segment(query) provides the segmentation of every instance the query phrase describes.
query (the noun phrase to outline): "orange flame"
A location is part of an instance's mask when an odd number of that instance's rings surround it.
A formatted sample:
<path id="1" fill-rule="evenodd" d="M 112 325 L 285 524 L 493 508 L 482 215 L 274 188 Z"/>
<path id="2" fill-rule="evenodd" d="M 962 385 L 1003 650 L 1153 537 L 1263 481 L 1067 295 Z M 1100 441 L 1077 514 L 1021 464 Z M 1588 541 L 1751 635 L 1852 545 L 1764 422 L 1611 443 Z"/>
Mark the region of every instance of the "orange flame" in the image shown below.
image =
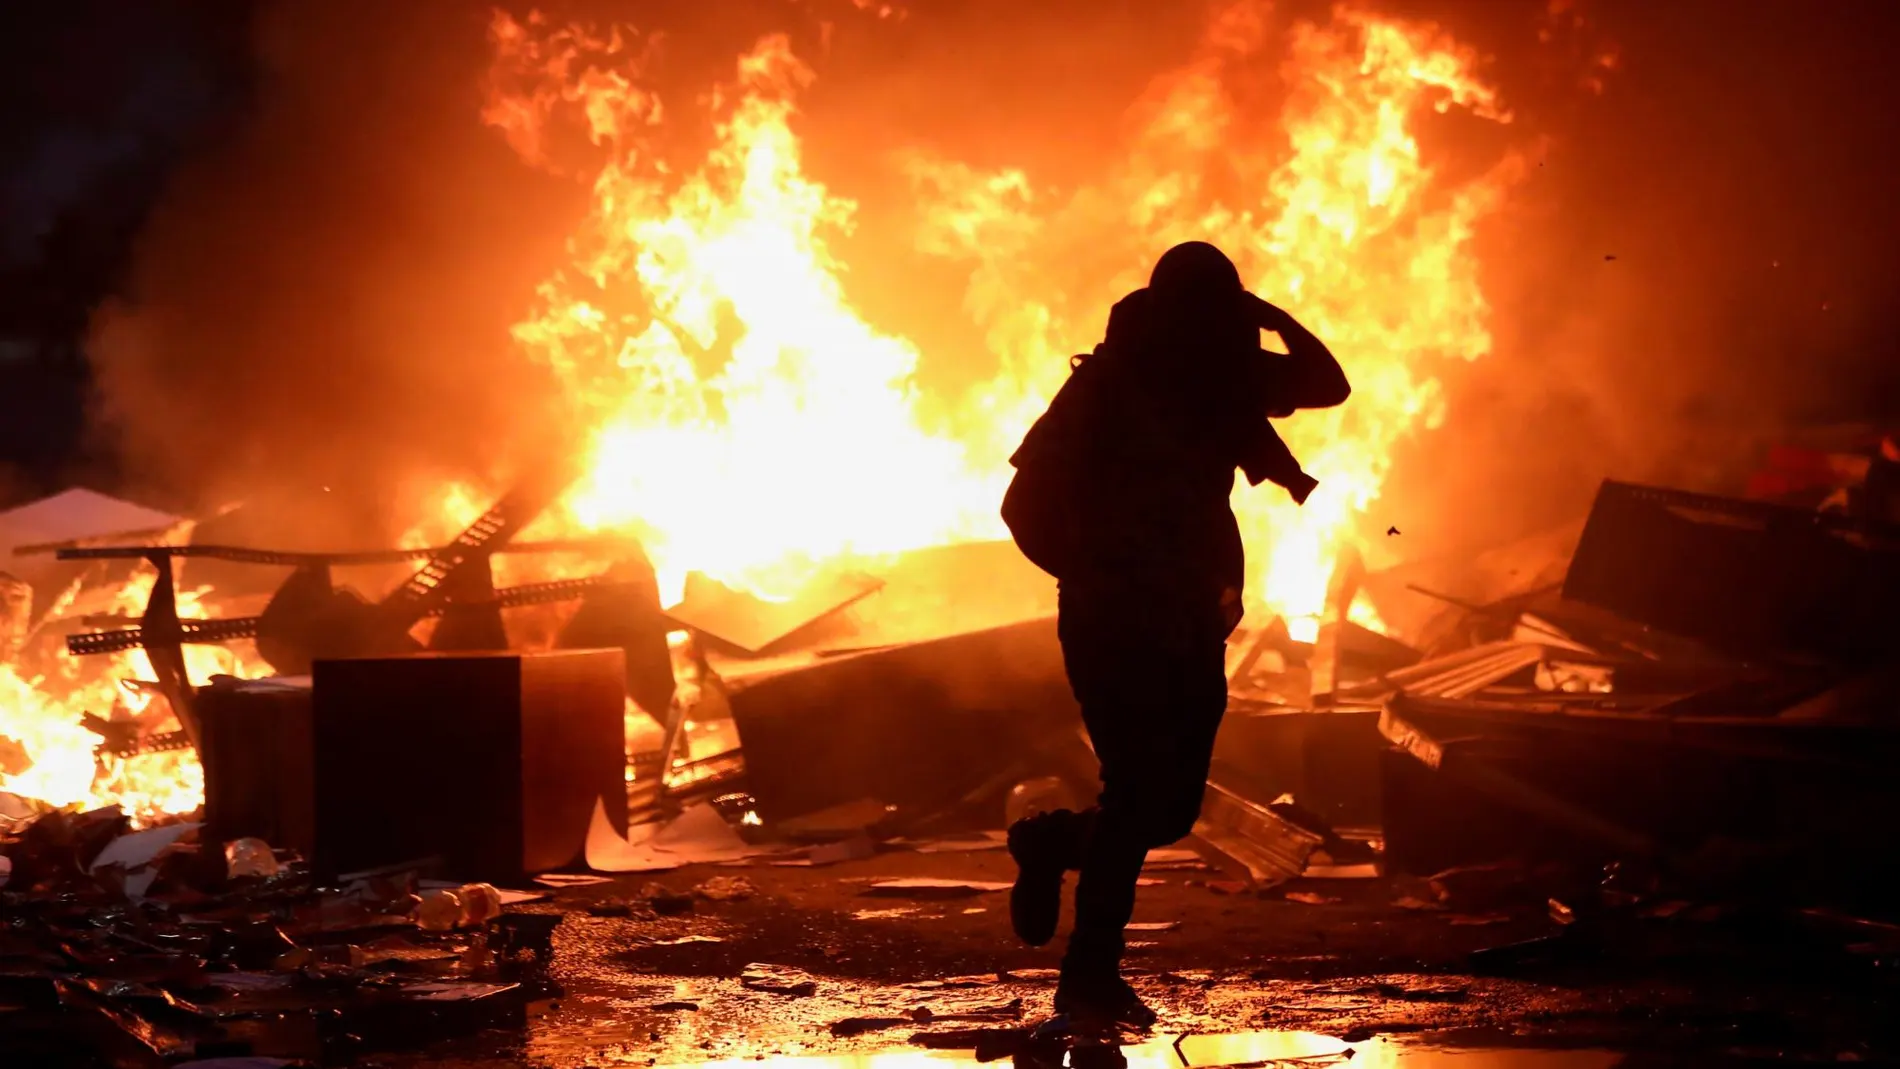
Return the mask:
<path id="1" fill-rule="evenodd" d="M 142 649 L 79 659 L 62 653 L 50 659 L 45 674 L 28 673 L 21 665 L 0 663 L 0 735 L 16 741 L 32 762 L 23 772 L 0 776 L 0 790 L 51 805 L 90 808 L 117 803 L 140 825 L 166 814 L 187 813 L 203 803 L 203 772 L 195 754 L 189 750 L 149 753 L 124 758 L 96 752 L 103 740 L 83 725 L 82 716 L 89 713 L 101 719 L 147 714 L 153 696 L 125 685 L 130 681 L 155 678 L 149 661 Z M 202 684 L 211 674 L 258 675 L 266 671 L 250 649 L 187 645 L 184 656 L 192 679 Z M 133 617 L 143 611 L 157 573 L 148 565 L 141 565 L 133 579 L 111 594 L 101 611 Z M 208 588 L 177 592 L 180 617 L 205 618 Z M 145 727 L 151 732 L 176 731 L 179 725 L 160 705 Z M 78 591 L 75 586 L 47 614 L 57 617 Z"/>
<path id="2" fill-rule="evenodd" d="M 825 234 L 848 227 L 854 206 L 803 174 L 798 140 L 790 129 L 791 95 L 813 78 L 782 37 L 768 37 L 738 61 L 737 97 L 715 128 L 716 144 L 699 167 L 677 178 L 638 138 L 657 108 L 651 95 L 629 80 L 582 75 L 596 90 L 583 101 L 590 132 L 617 152 L 595 181 L 595 203 L 570 270 L 541 287 L 541 311 L 514 331 L 525 351 L 556 370 L 591 429 L 592 461 L 566 506 L 585 529 L 631 528 L 639 532 L 669 591 L 678 592 L 689 568 L 768 593 L 792 591 L 819 563 L 1001 533 L 995 513 L 1005 476 L 971 468 L 959 441 L 921 427 L 912 377 L 920 358 L 916 345 L 866 323 L 849 305 Z M 522 28 L 502 15 L 495 39 L 509 53 Z M 497 105 L 490 120 L 511 124 L 534 109 Z M 516 145 L 540 143 L 508 126 Z"/>
<path id="3" fill-rule="evenodd" d="M 1474 76 L 1475 56 L 1430 25 L 1403 23 L 1340 7 L 1328 25 L 1296 24 L 1286 39 L 1285 103 L 1276 117 L 1237 100 L 1270 40 L 1267 4 L 1242 0 L 1219 9 L 1188 64 L 1155 80 L 1136 106 L 1128 150 L 1088 188 L 1050 192 L 1020 170 L 981 173 L 960 163 L 913 154 L 907 161 L 922 215 L 919 249 L 970 265 L 969 311 L 982 325 L 1000 368 L 942 427 L 922 419 L 913 373 L 923 358 L 917 345 L 870 324 L 851 307 L 827 239 L 849 230 L 854 205 L 802 171 L 792 97 L 813 78 L 782 37 L 767 37 L 743 57 L 715 127 L 716 147 L 689 170 L 672 168 L 649 144 L 663 111 L 634 59 L 606 73 L 598 65 L 628 53 L 627 36 L 543 33 L 498 14 L 493 33 L 505 77 L 487 115 L 530 160 L 542 161 L 557 102 L 574 105 L 610 158 L 594 181 L 594 210 L 572 243 L 574 266 L 543 286 L 538 310 L 516 330 L 525 352 L 558 372 L 591 430 L 589 476 L 569 504 L 582 527 L 635 527 L 673 585 L 689 569 L 765 590 L 794 585 L 816 565 L 848 556 L 1003 534 L 995 518 L 1010 449 L 1063 379 L 1069 355 L 1098 339 L 1107 304 L 1140 281 L 1154 255 L 1174 241 L 1206 237 L 1228 250 L 1257 291 L 1285 303 L 1338 351 L 1356 385 L 1347 408 L 1291 419 L 1284 432 L 1322 486 L 1302 509 L 1262 490 L 1235 493 L 1256 574 L 1254 599 L 1310 631 L 1333 561 L 1378 493 L 1396 442 L 1443 417 L 1435 362 L 1476 359 L 1491 346 L 1470 236 L 1516 176 L 1516 158 L 1465 184 L 1442 184 L 1423 160 L 1414 127 L 1422 113 L 1460 108 L 1483 121 L 1509 122 L 1493 91 Z"/>

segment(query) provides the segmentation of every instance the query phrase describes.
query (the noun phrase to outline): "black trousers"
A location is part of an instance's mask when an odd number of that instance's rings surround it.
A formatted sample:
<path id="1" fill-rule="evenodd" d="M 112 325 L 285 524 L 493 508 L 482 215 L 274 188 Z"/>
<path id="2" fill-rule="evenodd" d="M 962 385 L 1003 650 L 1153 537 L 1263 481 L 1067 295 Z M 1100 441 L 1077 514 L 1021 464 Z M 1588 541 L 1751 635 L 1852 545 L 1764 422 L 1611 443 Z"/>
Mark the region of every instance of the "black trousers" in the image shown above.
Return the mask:
<path id="1" fill-rule="evenodd" d="M 1059 631 L 1067 673 L 1100 765 L 1103 788 L 1096 809 L 1077 822 L 1074 860 L 1080 872 L 1075 901 L 1075 924 L 1063 964 L 1065 973 L 1088 975 L 1117 971 L 1124 950 L 1123 931 L 1132 915 L 1138 880 L 1148 851 L 1186 837 L 1199 815 L 1216 735 L 1226 707 L 1225 636 L 1218 607 L 1161 604 L 1113 591 L 1077 591 L 1064 587 L 1060 597 Z"/>

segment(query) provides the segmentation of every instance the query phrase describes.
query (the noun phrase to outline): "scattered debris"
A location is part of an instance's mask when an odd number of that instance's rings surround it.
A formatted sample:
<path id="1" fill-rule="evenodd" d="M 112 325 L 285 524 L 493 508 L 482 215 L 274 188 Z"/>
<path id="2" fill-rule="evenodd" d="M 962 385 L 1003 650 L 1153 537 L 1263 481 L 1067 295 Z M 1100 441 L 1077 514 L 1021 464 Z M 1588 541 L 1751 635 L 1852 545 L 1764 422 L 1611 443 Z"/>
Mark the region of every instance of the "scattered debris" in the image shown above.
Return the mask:
<path id="1" fill-rule="evenodd" d="M 817 980 L 807 973 L 792 967 L 755 963 L 745 967 L 740 976 L 742 985 L 749 989 L 793 997 L 806 997 L 814 994 L 817 989 Z"/>
<path id="2" fill-rule="evenodd" d="M 1489 864 L 1462 866 L 1440 871 L 1427 878 L 1427 882 L 1439 904 L 1469 912 L 1476 912 L 1508 904 L 1521 904 L 1527 900 L 1534 901 L 1539 897 L 1535 890 L 1525 891 L 1532 875 L 1523 864 L 1515 862 L 1501 862 Z"/>
<path id="3" fill-rule="evenodd" d="M 676 892 L 662 884 L 655 882 L 649 882 L 638 891 L 638 900 L 644 903 L 652 913 L 661 916 L 676 916 L 692 912 L 696 906 L 693 894 Z"/>
<path id="4" fill-rule="evenodd" d="M 463 885 L 456 890 L 462 901 L 464 909 L 458 926 L 466 928 L 480 927 L 500 916 L 503 908 L 503 899 L 500 891 L 490 884 L 477 882 Z"/>
<path id="5" fill-rule="evenodd" d="M 425 931 L 448 932 L 458 926 L 464 913 L 464 905 L 457 891 L 443 889 L 429 891 L 423 895 L 415 911 L 416 924 Z"/>
<path id="6" fill-rule="evenodd" d="M 689 579 L 683 601 L 667 610 L 667 615 L 679 625 L 716 638 L 749 654 L 762 654 L 802 630 L 872 594 L 883 586 L 882 580 L 860 575 L 831 575 L 784 601 L 767 601 L 694 573 Z"/>
<path id="7" fill-rule="evenodd" d="M 1348 620 L 1358 577 L 1337 584 L 1315 643 L 1294 642 L 1284 620 L 1249 636 L 1236 686 L 1258 704 L 1261 676 L 1277 676 L 1279 704 L 1358 718 L 1382 776 L 1383 821 L 1305 795 L 1266 800 L 1282 770 L 1218 772 L 1190 848 L 1151 851 L 1146 871 L 1217 870 L 1187 884 L 1230 896 L 1280 889 L 1283 902 L 1327 906 L 1348 888 L 1290 881 L 1394 877 L 1392 905 L 1454 927 L 1521 926 L 1557 934 L 1483 949 L 1471 959 L 1476 970 L 1511 974 L 1578 960 L 1639 960 L 1744 934 L 1749 953 L 1792 944 L 1887 967 L 1900 942 L 1879 901 L 1813 909 L 1831 891 L 1861 891 L 1840 873 L 1891 850 L 1877 820 L 1842 821 L 1828 814 L 1883 812 L 1892 730 L 1875 726 L 1896 692 L 1890 669 L 1894 547 L 1873 534 L 1794 510 L 1611 484 L 1604 489 L 1562 590 L 1541 567 L 1521 590 L 1467 600 L 1404 584 L 1458 621 L 1427 638 L 1406 630 L 1403 643 Z M 384 870 L 320 890 L 288 839 L 221 836 L 182 822 L 134 832 L 117 809 L 74 814 L 0 796 L 0 884 L 21 911 L 8 960 L 57 959 L 56 997 L 114 1024 L 164 1061 L 192 1056 L 225 1017 L 292 1004 L 311 1015 L 475 1003 L 515 1010 L 548 988 L 542 969 L 561 910 L 507 910 L 545 895 Z M 962 831 L 994 821 L 999 798 L 1023 806 L 1071 788 L 1046 767 L 990 767 L 941 791 L 924 819 L 906 774 L 871 765 L 813 768 L 731 750 L 723 754 L 773 787 L 753 806 L 750 782 L 648 808 L 677 816 L 620 830 L 614 806 L 597 803 L 586 838 L 586 863 L 604 873 L 660 873 L 696 864 L 817 866 L 868 859 L 891 847 L 929 854 L 1001 850 L 1003 834 Z M 836 699 L 824 679 L 848 679 L 884 695 L 965 671 L 973 649 L 1032 646 L 1039 686 L 1051 678 L 1049 622 L 991 633 L 956 656 L 895 645 L 812 653 L 803 668 L 759 670 L 760 689 L 731 688 L 754 725 Z M 778 644 L 876 587 L 855 580 L 784 610 L 702 585 L 675 617 L 749 654 Z M 596 917 L 651 919 L 760 895 L 751 877 L 706 878 L 688 893 L 650 882 L 631 895 L 562 903 Z M 829 1026 L 833 1036 L 1021 1016 L 1021 1005 L 970 998 L 901 1009 L 869 999 Z M 1768 533 L 1793 540 L 1774 581 L 1732 592 L 1680 565 L 1713 545 L 1760 565 Z M 952 903 L 1009 889 L 1008 882 L 916 877 L 870 882 L 864 896 Z M 932 1028 L 912 1036 L 922 1046 L 1007 1052 L 1029 1041 L 1028 1028 Z M 1465 1003 L 1472 988 L 1405 979 L 1341 994 L 1364 1002 Z M 749 964 L 739 978 L 745 989 L 790 997 L 816 994 L 818 978 L 787 965 Z M 908 983 L 910 991 L 940 993 L 1055 980 L 1054 969 Z M 939 919 L 957 908 L 901 905 L 855 910 L 854 920 Z M 613 883 L 606 875 L 548 873 L 537 884 L 562 890 Z M 841 959 L 852 936 L 828 931 L 803 952 Z M 696 934 L 632 944 L 668 947 L 723 941 Z M 994 753 L 1029 751 L 960 726 Z M 1130 933 L 1173 931 L 1173 920 L 1128 924 Z M 1632 532 L 1654 534 L 1661 549 L 1647 559 Z M 697 1011 L 696 1001 L 654 1003 L 655 1012 Z M 823 750 L 793 721 L 783 736 Z M 807 799 L 826 808 L 780 820 Z M 200 1011 L 207 989 L 218 993 L 218 1013 Z"/>
<path id="8" fill-rule="evenodd" d="M 534 877 L 535 882 L 551 888 L 568 888 L 594 886 L 613 882 L 611 877 L 588 874 L 564 873 L 546 873 Z"/>
<path id="9" fill-rule="evenodd" d="M 906 983 L 902 986 L 908 989 L 929 991 L 976 988 L 989 986 L 1008 978 L 991 975 L 978 975 L 974 976 L 961 976 Z"/>
<path id="10" fill-rule="evenodd" d="M 885 879 L 871 884 L 861 893 L 872 896 L 924 899 L 956 899 L 1009 890 L 1012 884 L 1004 882 L 926 878 Z"/>
<path id="11" fill-rule="evenodd" d="M 783 669 L 756 673 L 729 690 L 731 721 L 744 742 L 746 787 L 766 830 L 777 830 L 786 820 L 871 798 L 915 816 L 920 823 L 901 830 L 914 835 L 927 828 L 928 817 L 961 807 L 989 804 L 992 821 L 1009 785 L 1022 777 L 1001 757 L 1078 746 L 1072 701 L 1064 681 L 1061 652 L 1053 616 L 1039 615 L 999 626 L 944 634 L 906 634 L 903 641 L 824 656 L 789 658 Z M 875 832 L 900 830 L 880 823 Z M 964 600 L 962 592 L 944 602 Z"/>
<path id="12" fill-rule="evenodd" d="M 855 1036 L 905 1025 L 913 1025 L 918 1022 L 909 1017 L 855 1017 L 832 1021 L 828 1028 L 832 1036 L 841 1038 Z"/>
<path id="13" fill-rule="evenodd" d="M 228 875 L 233 879 L 253 878 L 266 879 L 282 871 L 275 853 L 269 844 L 258 838 L 240 838 L 224 844 L 224 852 Z"/>
<path id="14" fill-rule="evenodd" d="M 889 819 L 896 808 L 876 798 L 864 798 L 780 821 L 775 825 L 778 833 L 790 839 L 828 841 L 863 837 L 868 831 Z"/>
<path id="15" fill-rule="evenodd" d="M 606 918 L 651 917 L 657 915 L 645 903 L 621 897 L 613 897 L 589 903 L 583 907 L 584 911 L 591 916 Z"/>
<path id="16" fill-rule="evenodd" d="M 1216 867 L 1256 888 L 1270 887 L 1300 876 L 1309 858 L 1325 841 L 1325 836 L 1298 825 L 1268 807 L 1247 800 L 1234 791 L 1210 781 L 1206 793 L 1200 820 L 1195 824 L 1192 841 Z"/>
<path id="17" fill-rule="evenodd" d="M 599 872 L 662 872 L 697 863 L 713 863 L 751 858 L 768 851 L 745 842 L 713 805 L 703 803 L 690 807 L 669 823 L 635 826 L 624 839 L 613 827 L 604 803 L 597 803 L 586 841 L 587 866 Z"/>
<path id="18" fill-rule="evenodd" d="M 47 807 L 35 803 L 17 794 L 9 792 L 0 792 L 0 821 L 12 822 L 26 820 L 44 811 Z"/>
<path id="19" fill-rule="evenodd" d="M 966 993 L 940 995 L 933 998 L 930 1004 L 916 1007 L 910 1012 L 913 1018 L 920 1021 L 976 1020 L 987 1019 L 1021 1018 L 1023 1010 L 1023 1000 L 1019 997 L 1000 1002 L 988 1000 L 983 994 Z"/>
<path id="20" fill-rule="evenodd" d="M 806 864 L 817 866 L 867 859 L 876 855 L 878 847 L 877 841 L 864 834 L 859 834 L 836 842 L 822 844 L 808 848 L 804 860 Z"/>
<path id="21" fill-rule="evenodd" d="M 1345 880 L 1376 879 L 1381 875 L 1380 866 L 1374 861 L 1354 864 L 1334 864 L 1328 865 L 1310 864 L 1302 871 L 1301 878 L 1310 879 Z"/>
<path id="22" fill-rule="evenodd" d="M 891 840 L 891 845 L 901 846 L 919 853 L 958 853 L 1006 849 L 1007 843 L 1002 833 L 998 832 L 975 838 L 944 839 L 915 841 L 903 839 Z"/>
<path id="23" fill-rule="evenodd" d="M 1402 986 L 1388 983 L 1380 983 L 1373 986 L 1372 991 L 1383 998 L 1412 1002 L 1461 1003 L 1468 1001 L 1470 996 L 1469 986 L 1463 985 L 1440 985 L 1425 987 Z"/>
<path id="24" fill-rule="evenodd" d="M 1575 908 L 1555 898 L 1547 900 L 1547 913 L 1551 921 L 1559 925 L 1569 925 L 1577 922 L 1577 914 Z"/>
<path id="25" fill-rule="evenodd" d="M 365 1029 L 422 1042 L 522 1020 L 527 1003 L 555 990 L 546 973 L 559 914 L 506 913 L 500 892 L 484 883 L 421 888 L 413 872 L 389 871 L 332 884 L 316 882 L 303 859 L 262 848 L 272 865 L 230 865 L 231 856 L 249 853 L 192 841 L 200 826 L 184 821 L 125 834 L 125 814 L 111 808 L 81 813 L 51 809 L 13 823 L 0 836 L 0 860 L 9 874 L 6 953 L 25 1001 L 11 1006 L 7 1044 L 27 1036 L 83 1052 L 120 1040 L 165 1062 L 191 1064 L 196 1054 L 231 1054 L 232 1059 L 197 1059 L 202 1064 L 284 1064 L 276 1059 L 245 1058 L 262 1019 L 305 1035 L 320 1047 Z M 45 1016 L 40 991 L 60 1010 Z"/>
<path id="26" fill-rule="evenodd" d="M 741 876 L 720 876 L 710 878 L 699 885 L 695 890 L 698 895 L 710 901 L 720 902 L 741 901 L 754 897 L 758 892 L 756 885 L 750 880 Z"/>
<path id="27" fill-rule="evenodd" d="M 492 888 L 495 892 L 499 905 L 503 907 L 547 900 L 550 896 L 545 892 Z M 416 886 L 419 891 L 438 889 L 452 889 L 469 886 L 448 881 L 423 879 L 417 881 Z"/>
<path id="28" fill-rule="evenodd" d="M 182 822 L 125 834 L 111 841 L 92 861 L 88 867 L 88 872 L 96 872 L 103 867 L 117 866 L 128 871 L 143 868 L 173 844 L 196 832 L 203 824 Z"/>

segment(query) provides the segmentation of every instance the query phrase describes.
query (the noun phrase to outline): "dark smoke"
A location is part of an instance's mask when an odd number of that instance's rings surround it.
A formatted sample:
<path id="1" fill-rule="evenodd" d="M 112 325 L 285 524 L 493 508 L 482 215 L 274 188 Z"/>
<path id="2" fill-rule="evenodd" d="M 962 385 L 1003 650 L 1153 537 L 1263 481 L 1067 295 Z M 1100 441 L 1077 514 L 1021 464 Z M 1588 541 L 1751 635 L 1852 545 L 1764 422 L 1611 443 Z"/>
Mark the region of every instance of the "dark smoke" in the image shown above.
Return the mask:
<path id="1" fill-rule="evenodd" d="M 1429 516 L 1443 544 L 1481 542 L 1580 516 L 1605 476 L 1737 493 L 1769 443 L 1798 440 L 1818 426 L 1900 421 L 1900 329 L 1891 311 L 1900 303 L 1900 201 L 1889 193 L 1900 159 L 1900 71 L 1889 60 L 1900 45 L 1900 9 L 1874 0 L 1851 0 L 1820 10 L 1787 0 L 1757 2 L 1598 0 L 1577 5 L 1593 47 L 1614 47 L 1618 58 L 1598 97 L 1552 71 L 1553 50 L 1532 48 L 1534 17 L 1501 18 L 1498 4 L 1428 5 L 1497 55 L 1497 71 L 1524 125 L 1552 138 L 1512 210 L 1481 238 L 1498 339 L 1494 355 L 1466 369 L 1454 388 L 1449 425 L 1400 459 L 1381 507 L 1410 535 L 1407 518 Z"/>
<path id="2" fill-rule="evenodd" d="M 159 0 L 129 6 L 105 0 L 65 0 L 56 4 L 23 2 L 0 6 L 0 473 L 0 503 L 62 488 L 111 466 L 83 449 L 82 430 L 89 372 L 79 338 L 95 303 L 118 281 L 128 248 L 167 173 L 214 132 L 243 94 L 243 0 Z"/>
<path id="3" fill-rule="evenodd" d="M 91 345 L 102 426 L 121 450 L 130 478 L 206 506 L 260 496 L 307 502 L 319 511 L 288 510 L 278 539 L 378 541 L 410 522 L 414 489 L 440 479 L 489 479 L 521 463 L 545 434 L 551 386 L 510 350 L 508 328 L 559 253 L 564 219 L 581 205 L 584 189 L 527 171 L 479 122 L 487 9 L 480 5 L 432 0 L 391 5 L 299 0 L 264 8 L 256 41 L 263 73 L 250 120 L 234 138 L 179 171 L 141 238 L 127 296 L 96 315 Z"/>

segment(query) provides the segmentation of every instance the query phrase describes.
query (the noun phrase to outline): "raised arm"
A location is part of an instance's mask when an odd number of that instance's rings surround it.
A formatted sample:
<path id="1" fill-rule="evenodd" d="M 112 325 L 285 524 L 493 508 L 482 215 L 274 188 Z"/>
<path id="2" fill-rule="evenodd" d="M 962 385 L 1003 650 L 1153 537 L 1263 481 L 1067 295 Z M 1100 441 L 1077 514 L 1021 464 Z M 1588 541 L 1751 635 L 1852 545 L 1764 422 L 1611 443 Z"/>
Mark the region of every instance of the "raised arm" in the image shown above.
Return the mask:
<path id="1" fill-rule="evenodd" d="M 1302 408 L 1324 408 L 1337 406 L 1349 399 L 1351 388 L 1342 368 L 1325 344 L 1283 309 L 1250 294 L 1256 327 L 1277 333 L 1287 345 L 1288 353 L 1276 366 L 1273 409 L 1278 413 Z"/>

